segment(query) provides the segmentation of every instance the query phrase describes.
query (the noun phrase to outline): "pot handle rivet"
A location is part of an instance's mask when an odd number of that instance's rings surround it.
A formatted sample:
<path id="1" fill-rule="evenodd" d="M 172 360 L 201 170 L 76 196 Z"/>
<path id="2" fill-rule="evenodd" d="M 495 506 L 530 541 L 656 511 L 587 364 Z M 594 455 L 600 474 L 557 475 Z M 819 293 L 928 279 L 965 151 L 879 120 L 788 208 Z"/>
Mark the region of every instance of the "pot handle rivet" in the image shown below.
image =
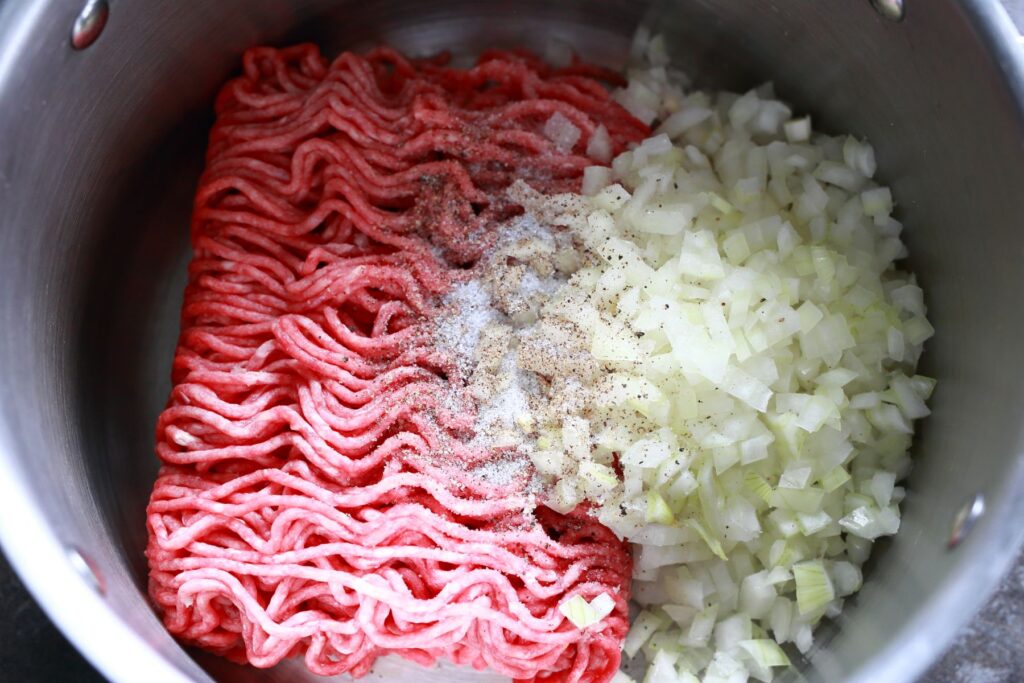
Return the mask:
<path id="1" fill-rule="evenodd" d="M 947 546 L 950 550 L 959 545 L 969 534 L 980 518 L 984 515 L 986 507 L 983 495 L 978 493 L 962 506 L 954 518 Z"/>
<path id="2" fill-rule="evenodd" d="M 68 560 L 74 570 L 100 595 L 104 595 L 106 591 L 106 586 L 102 576 L 93 562 L 76 547 L 72 546 L 67 549 Z"/>
<path id="3" fill-rule="evenodd" d="M 870 0 L 871 4 L 882 17 L 891 21 L 899 21 L 903 19 L 906 11 L 905 4 L 905 0 Z"/>
<path id="4" fill-rule="evenodd" d="M 87 0 L 74 22 L 71 33 L 71 44 L 74 49 L 81 50 L 90 46 L 101 34 L 107 22 L 109 14 L 109 5 L 107 0 Z"/>

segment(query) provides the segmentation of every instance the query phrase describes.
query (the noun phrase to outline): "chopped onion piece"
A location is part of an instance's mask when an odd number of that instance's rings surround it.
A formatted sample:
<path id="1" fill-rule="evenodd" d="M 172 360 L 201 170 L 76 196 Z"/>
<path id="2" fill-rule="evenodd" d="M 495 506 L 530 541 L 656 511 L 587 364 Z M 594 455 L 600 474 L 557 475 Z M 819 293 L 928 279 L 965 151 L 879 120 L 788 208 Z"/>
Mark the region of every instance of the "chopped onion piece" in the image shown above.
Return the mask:
<path id="1" fill-rule="evenodd" d="M 831 580 L 823 564 L 820 560 L 797 563 L 793 567 L 793 572 L 796 585 L 796 595 L 798 609 L 801 615 L 811 614 L 823 610 L 826 605 L 834 599 L 835 593 Z"/>
<path id="2" fill-rule="evenodd" d="M 647 500 L 646 521 L 661 524 L 671 524 L 676 520 L 671 509 L 659 493 L 654 490 L 647 491 Z"/>
<path id="3" fill-rule="evenodd" d="M 578 628 L 583 629 L 599 621 L 596 612 L 584 598 L 578 594 L 563 602 L 559 607 L 559 611 L 574 625 Z"/>
<path id="4" fill-rule="evenodd" d="M 789 666 L 790 660 L 775 641 L 767 639 L 757 639 L 755 640 L 746 640 L 739 643 L 739 646 L 744 649 L 758 665 L 764 667 Z"/>
<path id="5" fill-rule="evenodd" d="M 590 601 L 590 606 L 594 611 L 598 619 L 602 619 L 610 614 L 614 610 L 615 604 L 615 600 L 606 593 L 601 593 Z"/>
<path id="6" fill-rule="evenodd" d="M 597 161 L 606 163 L 610 161 L 612 157 L 612 143 L 606 127 L 602 124 L 592 133 L 588 142 L 586 150 L 587 155 Z"/>
<path id="7" fill-rule="evenodd" d="M 543 129 L 544 135 L 555 144 L 558 149 L 563 152 L 571 151 L 580 137 L 581 133 L 580 129 L 571 122 L 566 116 L 559 112 L 555 112 L 546 122 Z"/>
<path id="8" fill-rule="evenodd" d="M 642 611 L 633 621 L 623 645 L 623 650 L 628 657 L 634 657 L 647 640 L 660 628 L 664 625 L 663 619 L 651 611 Z"/>
<path id="9" fill-rule="evenodd" d="M 572 623 L 578 628 L 585 629 L 598 623 L 614 610 L 615 602 L 607 593 L 601 593 L 588 603 L 582 596 L 578 594 L 562 603 L 559 607 L 559 611 Z"/>
<path id="10" fill-rule="evenodd" d="M 804 118 L 794 119 L 787 122 L 784 125 L 785 136 L 789 142 L 805 142 L 810 139 L 811 129 L 811 124 L 810 117 L 802 117 Z"/>

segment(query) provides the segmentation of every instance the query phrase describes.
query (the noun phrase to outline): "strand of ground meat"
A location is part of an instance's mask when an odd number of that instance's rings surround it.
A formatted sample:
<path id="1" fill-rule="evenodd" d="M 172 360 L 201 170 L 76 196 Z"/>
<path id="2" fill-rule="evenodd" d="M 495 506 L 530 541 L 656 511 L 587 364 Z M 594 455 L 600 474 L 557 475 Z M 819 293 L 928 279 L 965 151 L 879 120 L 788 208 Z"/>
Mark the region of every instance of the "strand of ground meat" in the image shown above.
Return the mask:
<path id="1" fill-rule="evenodd" d="M 517 177 L 546 192 L 577 190 L 582 170 L 595 162 L 582 153 L 598 125 L 605 125 L 615 152 L 647 135 L 647 129 L 610 100 L 596 77 L 612 78 L 585 63 L 554 71 L 526 54 L 487 53 L 469 70 L 453 69 L 441 58 L 413 62 L 386 48 L 326 62 L 313 46 L 258 48 L 245 53 L 243 74 L 222 89 L 194 212 L 192 260 L 169 401 L 157 425 L 157 452 L 163 464 L 148 507 L 150 591 L 170 631 L 185 641 L 262 668 L 299 655 L 316 674 L 366 674 L 378 656 L 392 652 L 428 666 L 440 657 L 528 681 L 605 681 L 617 670 L 625 630 L 631 564 L 626 547 L 582 511 L 568 516 L 533 507 L 521 481 L 497 490 L 466 472 L 490 456 L 464 445 L 475 416 L 444 401 L 455 361 L 432 345 L 431 321 L 456 272 L 480 258 L 501 222 L 518 211 L 503 191 Z M 580 631 L 557 608 L 575 594 L 590 600 L 603 592 L 615 598 L 616 608 L 600 625 Z M 573 150 L 561 151 L 541 133 L 545 121 L 558 112 L 583 133 Z M 465 469 L 438 468 L 432 455 L 442 449 Z"/>

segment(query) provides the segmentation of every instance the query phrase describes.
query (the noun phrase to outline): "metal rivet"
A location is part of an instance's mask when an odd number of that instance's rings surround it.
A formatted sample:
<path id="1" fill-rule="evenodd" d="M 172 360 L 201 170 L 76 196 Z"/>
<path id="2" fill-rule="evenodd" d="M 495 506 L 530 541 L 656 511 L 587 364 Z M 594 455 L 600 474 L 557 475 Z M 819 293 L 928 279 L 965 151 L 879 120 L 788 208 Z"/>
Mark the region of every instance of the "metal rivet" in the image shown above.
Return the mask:
<path id="1" fill-rule="evenodd" d="M 957 513 L 953 521 L 951 532 L 947 546 L 951 549 L 960 544 L 969 534 L 980 518 L 985 514 L 985 500 L 981 493 L 974 495 Z"/>
<path id="2" fill-rule="evenodd" d="M 109 11 L 109 6 L 107 0 L 88 0 L 75 20 L 71 34 L 71 44 L 74 49 L 81 50 L 87 48 L 100 36 L 107 22 Z"/>
<path id="3" fill-rule="evenodd" d="M 872 5 L 880 15 L 889 20 L 894 21 L 899 21 L 903 19 L 905 15 L 905 0 L 870 0 Z"/>
<path id="4" fill-rule="evenodd" d="M 93 562 L 78 549 L 74 547 L 70 547 L 67 552 L 69 561 L 73 569 L 96 591 L 101 595 L 105 594 L 106 586 L 102 576 Z"/>

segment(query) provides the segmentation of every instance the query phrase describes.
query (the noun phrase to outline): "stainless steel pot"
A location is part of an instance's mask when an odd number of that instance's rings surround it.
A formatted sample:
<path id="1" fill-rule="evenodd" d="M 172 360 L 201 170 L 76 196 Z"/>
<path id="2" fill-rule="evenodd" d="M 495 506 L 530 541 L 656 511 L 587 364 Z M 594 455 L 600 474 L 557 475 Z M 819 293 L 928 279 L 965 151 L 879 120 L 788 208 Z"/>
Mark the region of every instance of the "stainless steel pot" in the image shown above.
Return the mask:
<path id="1" fill-rule="evenodd" d="M 259 673 L 183 650 L 165 633 L 145 597 L 144 506 L 156 466 L 152 450 L 152 426 L 165 398 L 186 264 L 189 202 L 201 164 L 212 93 L 237 65 L 241 49 L 256 43 L 314 39 L 330 51 L 387 41 L 411 53 L 520 44 L 541 48 L 551 35 L 573 43 L 589 58 L 620 65 L 647 4 L 631 0 L 481 1 L 219 0 L 215 2 L 113 2 L 105 28 L 95 21 L 106 3 L 92 0 L 74 41 L 85 49 L 73 50 L 69 36 L 81 8 L 74 1 L 6 0 L 0 4 L 0 484 L 0 537 L 5 552 L 50 616 L 93 663 L 113 681 L 308 680 L 297 665 Z M 900 536 L 879 548 L 864 589 L 801 668 L 810 680 L 908 682 L 924 669 L 977 608 L 1009 562 L 1024 533 L 1024 353 L 1024 267 L 1024 66 L 1014 47 L 1015 33 L 995 0 L 908 0 L 903 22 L 888 21 L 866 0 L 680 0 L 656 9 L 653 19 L 683 64 L 705 84 L 741 88 L 772 78 L 780 93 L 829 129 L 866 135 L 878 149 L 881 178 L 893 185 L 908 243 L 938 331 L 926 354 L 924 370 L 940 378 L 933 417 L 922 427 Z M 439 681 L 463 677 L 388 664 L 377 679 Z M 958 531 L 963 542 L 950 548 L 951 529 L 962 510 Z"/>

